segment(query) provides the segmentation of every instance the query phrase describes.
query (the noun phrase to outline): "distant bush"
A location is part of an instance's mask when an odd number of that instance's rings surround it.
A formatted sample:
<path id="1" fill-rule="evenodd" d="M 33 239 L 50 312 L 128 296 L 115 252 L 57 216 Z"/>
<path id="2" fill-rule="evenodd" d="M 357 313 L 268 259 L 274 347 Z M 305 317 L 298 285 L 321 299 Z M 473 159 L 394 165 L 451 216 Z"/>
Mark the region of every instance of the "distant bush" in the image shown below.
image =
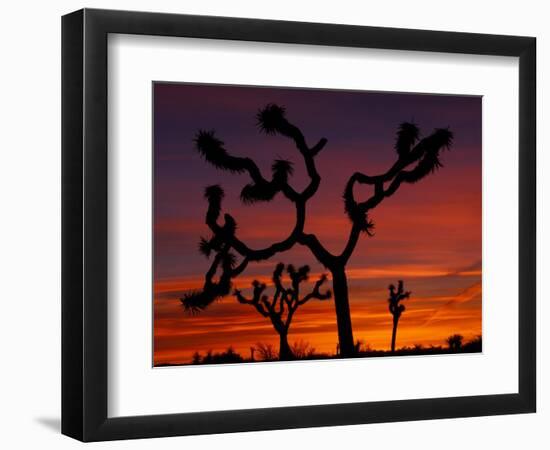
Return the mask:
<path id="1" fill-rule="evenodd" d="M 255 347 L 260 359 L 264 361 L 274 361 L 279 359 L 279 355 L 272 344 L 257 343 Z"/>
<path id="2" fill-rule="evenodd" d="M 357 340 L 355 344 L 357 351 L 355 357 L 373 357 L 396 356 L 429 355 L 456 353 L 474 353 L 482 351 L 482 336 L 478 335 L 466 342 L 461 334 L 453 334 L 446 339 L 447 346 L 427 346 L 417 343 L 412 346 L 407 346 L 396 349 L 393 353 L 389 350 L 375 350 L 362 340 Z M 197 351 L 193 355 L 190 364 L 196 365 L 205 364 L 215 364 L 272 361 L 279 361 L 279 355 L 274 346 L 268 343 L 256 343 L 251 349 L 251 354 L 250 358 L 243 357 L 230 346 L 223 352 L 214 353 L 210 350 L 203 355 Z M 338 354 L 319 353 L 307 340 L 299 339 L 291 347 L 295 360 L 328 359 L 337 359 L 342 356 Z M 160 363 L 156 367 L 176 365 L 180 364 Z M 252 355 L 258 355 L 257 359 Z"/>
<path id="3" fill-rule="evenodd" d="M 214 353 L 210 350 L 203 357 L 199 352 L 195 352 L 192 359 L 192 364 L 211 364 L 234 363 L 239 363 L 244 362 L 244 358 L 240 354 L 236 353 L 230 345 L 225 352 L 218 353 Z"/>
<path id="4" fill-rule="evenodd" d="M 462 349 L 465 352 L 470 352 L 472 353 L 477 352 L 481 352 L 482 350 L 482 337 L 483 336 L 479 335 L 467 343 L 463 344 Z"/>
<path id="5" fill-rule="evenodd" d="M 362 339 L 358 339 L 355 344 L 355 350 L 357 354 L 368 354 L 368 353 L 373 351 L 370 345 L 363 340 Z"/>
<path id="6" fill-rule="evenodd" d="M 453 334 L 446 339 L 446 341 L 450 350 L 455 352 L 461 350 L 462 346 L 463 339 L 464 339 L 462 335 L 458 334 Z"/>
<path id="7" fill-rule="evenodd" d="M 295 359 L 308 359 L 314 356 L 315 352 L 315 348 L 310 345 L 308 342 L 301 339 L 295 342 L 291 347 L 291 349 Z"/>

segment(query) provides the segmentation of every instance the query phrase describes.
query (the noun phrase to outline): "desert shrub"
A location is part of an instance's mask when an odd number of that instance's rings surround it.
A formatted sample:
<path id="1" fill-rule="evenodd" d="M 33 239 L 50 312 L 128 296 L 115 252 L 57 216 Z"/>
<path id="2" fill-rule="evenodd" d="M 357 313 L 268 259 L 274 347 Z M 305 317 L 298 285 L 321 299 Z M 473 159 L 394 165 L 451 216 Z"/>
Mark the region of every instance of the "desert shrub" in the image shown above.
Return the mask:
<path id="1" fill-rule="evenodd" d="M 278 352 L 277 352 L 272 344 L 257 343 L 255 347 L 260 359 L 264 361 L 273 361 L 279 358 Z"/>

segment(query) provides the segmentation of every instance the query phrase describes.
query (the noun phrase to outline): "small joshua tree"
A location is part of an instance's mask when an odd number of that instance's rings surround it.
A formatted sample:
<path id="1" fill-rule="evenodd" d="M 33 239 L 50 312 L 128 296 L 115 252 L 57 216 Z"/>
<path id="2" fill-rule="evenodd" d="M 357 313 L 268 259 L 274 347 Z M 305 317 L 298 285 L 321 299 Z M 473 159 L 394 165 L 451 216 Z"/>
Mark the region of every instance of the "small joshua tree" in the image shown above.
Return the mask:
<path id="1" fill-rule="evenodd" d="M 404 291 L 403 281 L 399 279 L 397 288 L 392 284 L 388 287 L 389 291 L 389 296 L 388 300 L 389 306 L 389 310 L 393 317 L 393 323 L 391 343 L 391 352 L 394 353 L 395 351 L 395 347 L 397 328 L 399 319 L 405 310 L 405 305 L 399 302 L 410 297 L 411 291 Z"/>
<path id="2" fill-rule="evenodd" d="M 270 319 L 273 326 L 280 338 L 279 360 L 289 360 L 295 358 L 288 342 L 288 332 L 293 317 L 297 309 L 312 299 L 325 300 L 331 298 L 331 291 L 320 292 L 321 287 L 327 281 L 327 276 L 323 274 L 315 283 L 312 290 L 307 295 L 302 295 L 300 291 L 300 285 L 309 279 L 310 268 L 306 265 L 296 269 L 291 265 L 286 266 L 286 270 L 290 278 L 291 285 L 287 288 L 283 285 L 282 276 L 285 269 L 285 264 L 279 263 L 274 270 L 272 279 L 275 289 L 272 299 L 264 294 L 267 285 L 254 279 L 253 284 L 252 298 L 246 298 L 239 289 L 235 290 L 234 294 L 240 303 L 251 305 L 263 316 Z"/>
<path id="3" fill-rule="evenodd" d="M 218 185 L 208 186 L 205 191 L 208 208 L 206 214 L 206 223 L 212 234 L 211 238 L 201 240 L 200 251 L 208 257 L 214 254 L 210 269 L 206 272 L 203 289 L 187 293 L 181 300 L 186 310 L 196 313 L 206 308 L 218 299 L 231 293 L 232 279 L 239 276 L 250 262 L 267 260 L 298 245 L 305 246 L 319 262 L 331 272 L 340 353 L 342 357 L 353 357 L 356 352 L 352 328 L 346 267 L 362 235 L 373 236 L 374 224 L 370 217 L 371 212 L 386 199 L 394 195 L 402 185 L 418 183 L 441 167 L 440 152 L 452 146 L 453 134 L 449 129 L 440 128 L 421 139 L 418 127 L 411 123 L 403 123 L 398 127 L 394 148 L 396 159 L 385 172 L 373 175 L 358 171 L 350 175 L 343 192 L 344 210 L 350 221 L 347 240 L 343 248 L 338 253 L 331 253 L 315 235 L 305 231 L 307 203 L 317 192 L 322 179 L 316 167 L 316 158 L 327 144 L 327 139 L 321 138 L 315 145 L 309 146 L 301 130 L 287 119 L 285 107 L 274 104 L 268 104 L 256 114 L 259 131 L 267 135 L 281 135 L 293 142 L 304 163 L 309 179 L 307 186 L 299 192 L 290 182 L 293 172 L 293 163 L 285 160 L 274 160 L 271 169 L 271 179 L 265 177 L 253 159 L 231 155 L 213 130 L 198 130 L 194 140 L 196 149 L 206 162 L 221 170 L 231 173 L 248 175 L 250 182 L 242 188 L 240 196 L 244 205 L 272 201 L 279 193 L 295 206 L 296 218 L 292 230 L 288 236 L 263 248 L 252 248 L 238 236 L 236 220 L 228 213 L 222 214 L 223 189 Z M 368 185 L 374 188 L 371 196 L 361 199 L 356 198 L 354 188 L 359 185 Z M 218 270 L 222 270 L 217 282 L 213 280 Z"/>
<path id="4" fill-rule="evenodd" d="M 446 341 L 448 345 L 450 350 L 454 352 L 461 350 L 463 341 L 463 336 L 459 334 L 453 334 L 446 339 Z"/>

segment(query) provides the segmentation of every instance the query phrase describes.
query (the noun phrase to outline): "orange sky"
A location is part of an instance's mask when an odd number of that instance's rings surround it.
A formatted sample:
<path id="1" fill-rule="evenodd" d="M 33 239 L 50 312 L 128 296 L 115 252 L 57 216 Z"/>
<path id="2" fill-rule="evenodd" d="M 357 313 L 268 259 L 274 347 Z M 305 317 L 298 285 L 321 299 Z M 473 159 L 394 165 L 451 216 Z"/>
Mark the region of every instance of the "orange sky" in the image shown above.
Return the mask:
<path id="1" fill-rule="evenodd" d="M 181 304 L 175 296 L 180 292 L 179 287 L 195 287 L 200 284 L 198 280 L 168 280 L 158 284 L 155 305 L 155 363 L 187 363 L 194 352 L 223 351 L 231 344 L 239 353 L 249 356 L 249 347 L 258 342 L 271 343 L 277 347 L 278 339 L 269 321 L 261 316 L 251 307 L 239 304 L 231 297 L 226 297 L 211 308 L 196 316 L 183 315 Z M 481 334 L 481 278 L 479 268 L 462 273 L 449 274 L 419 267 L 406 269 L 397 267 L 387 270 L 400 272 L 408 282 L 405 287 L 414 290 L 420 278 L 430 281 L 434 285 L 452 283 L 453 289 L 440 288 L 436 294 L 426 296 L 413 294 L 405 303 L 407 308 L 399 322 L 397 347 L 417 345 L 443 345 L 445 338 L 451 334 L 460 333 L 468 339 Z M 367 343 L 374 349 L 388 349 L 391 335 L 392 317 L 387 308 L 387 292 L 385 278 L 379 278 L 365 270 L 352 271 L 350 293 L 355 338 Z M 292 323 L 288 341 L 293 342 L 301 339 L 308 342 L 320 352 L 334 353 L 337 339 L 334 306 L 330 301 L 311 301 L 299 309 Z M 367 282 L 356 282 L 355 273 L 364 272 Z M 251 278 L 243 277 L 237 284 L 244 287 Z"/>
<path id="2" fill-rule="evenodd" d="M 279 196 L 269 203 L 246 206 L 239 202 L 239 191 L 248 181 L 246 175 L 231 175 L 210 167 L 192 149 L 192 137 L 198 128 L 214 127 L 233 153 L 256 159 L 261 170 L 268 170 L 273 158 L 288 158 L 296 162 L 292 184 L 298 188 L 308 181 L 291 142 L 279 136 L 259 136 L 253 122 L 255 110 L 269 100 L 286 105 L 289 119 L 301 127 L 312 142 L 325 135 L 329 142 L 316 161 L 322 180 L 319 190 L 308 206 L 306 232 L 315 233 L 328 250 L 337 253 L 342 249 L 350 228 L 341 197 L 345 182 L 356 169 L 372 174 L 386 170 L 395 159 L 393 147 L 396 125 L 412 117 L 426 133 L 439 126 L 449 126 L 455 134 L 453 149 L 441 155 L 445 167 L 417 184 L 403 185 L 395 195 L 380 204 L 371 214 L 376 226 L 374 238 L 362 237 L 347 267 L 354 337 L 376 349 L 389 349 L 392 317 L 387 308 L 388 284 L 403 278 L 412 295 L 398 324 L 397 347 L 417 345 L 443 345 L 446 337 L 458 332 L 468 339 L 481 334 L 481 99 L 472 97 L 358 93 L 269 89 L 175 85 L 155 87 L 155 204 L 154 363 L 188 363 L 194 351 L 223 351 L 230 346 L 247 358 L 257 342 L 278 344 L 278 337 L 269 320 L 259 315 L 252 306 L 239 304 L 233 297 L 225 298 L 194 317 L 185 313 L 178 298 L 187 290 L 199 288 L 210 262 L 197 252 L 198 238 L 210 235 L 204 221 L 206 206 L 201 192 L 207 184 L 221 183 L 227 192 L 223 208 L 237 220 L 239 238 L 255 249 L 285 237 L 295 224 L 292 205 Z M 337 341 L 336 320 L 333 301 L 311 301 L 297 311 L 289 331 L 289 343 L 303 339 L 321 352 L 334 353 Z M 277 262 L 311 265 L 313 282 L 323 270 L 306 248 L 297 246 L 286 253 L 250 266 L 235 282 L 236 287 L 247 290 L 253 278 L 268 281 Z M 369 191 L 358 189 L 356 196 L 367 196 Z M 218 99 L 224 97 L 224 104 L 220 108 Z"/>

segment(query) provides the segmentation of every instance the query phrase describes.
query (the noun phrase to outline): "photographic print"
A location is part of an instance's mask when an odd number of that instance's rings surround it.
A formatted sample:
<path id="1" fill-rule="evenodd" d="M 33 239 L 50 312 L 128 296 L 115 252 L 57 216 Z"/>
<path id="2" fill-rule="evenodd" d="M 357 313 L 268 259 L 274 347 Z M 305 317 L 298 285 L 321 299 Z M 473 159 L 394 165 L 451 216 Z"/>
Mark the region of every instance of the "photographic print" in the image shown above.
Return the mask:
<path id="1" fill-rule="evenodd" d="M 154 82 L 153 87 L 153 213 L 154 272 L 153 295 L 153 366 L 192 365 L 466 353 L 482 351 L 482 97 L 471 96 Z"/>

